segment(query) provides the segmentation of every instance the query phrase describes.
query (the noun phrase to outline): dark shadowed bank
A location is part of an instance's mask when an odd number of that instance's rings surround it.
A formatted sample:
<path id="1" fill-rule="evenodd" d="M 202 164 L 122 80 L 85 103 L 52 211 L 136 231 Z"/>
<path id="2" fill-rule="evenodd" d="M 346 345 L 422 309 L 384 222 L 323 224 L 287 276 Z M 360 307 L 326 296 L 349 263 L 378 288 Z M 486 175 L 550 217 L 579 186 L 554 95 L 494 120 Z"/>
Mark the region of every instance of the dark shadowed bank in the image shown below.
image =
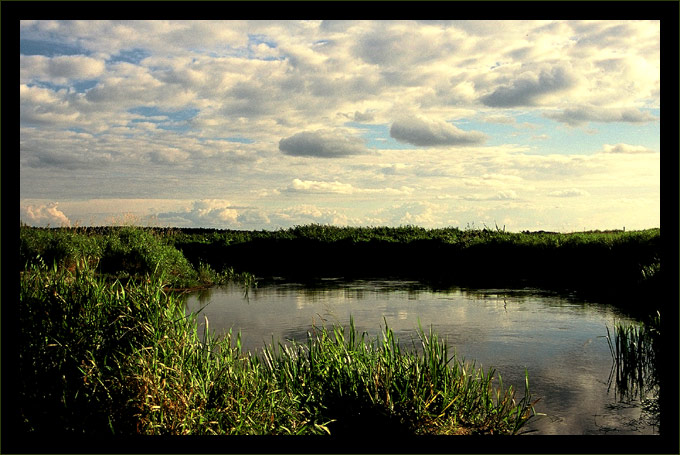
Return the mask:
<path id="1" fill-rule="evenodd" d="M 663 254 L 660 230 L 592 232 L 565 234 L 541 232 L 512 233 L 497 229 L 426 229 L 410 226 L 395 228 L 339 228 L 330 226 L 310 225 L 275 232 L 184 229 L 169 234 L 175 246 L 191 262 L 206 261 L 216 269 L 228 266 L 237 271 L 246 271 L 263 278 L 278 277 L 301 281 L 324 277 L 342 277 L 347 279 L 384 278 L 420 280 L 435 287 L 461 286 L 478 287 L 537 287 L 572 292 L 647 313 L 654 313 L 663 302 L 659 293 L 663 272 L 660 265 Z"/>

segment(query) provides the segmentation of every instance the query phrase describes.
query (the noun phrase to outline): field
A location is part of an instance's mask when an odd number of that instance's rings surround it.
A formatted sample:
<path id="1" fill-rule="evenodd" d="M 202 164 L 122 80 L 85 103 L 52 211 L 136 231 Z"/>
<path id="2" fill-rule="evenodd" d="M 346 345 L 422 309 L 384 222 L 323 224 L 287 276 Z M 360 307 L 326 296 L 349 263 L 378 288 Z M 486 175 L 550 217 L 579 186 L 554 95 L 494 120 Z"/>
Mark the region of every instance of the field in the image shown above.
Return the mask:
<path id="1" fill-rule="evenodd" d="M 14 398 L 18 434 L 81 435 L 181 434 L 338 435 L 357 432 L 415 434 L 517 434 L 534 415 L 528 380 L 525 395 L 517 397 L 492 370 L 485 372 L 452 356 L 434 332 L 420 331 L 424 356 L 402 351 L 388 327 L 378 339 L 369 339 L 351 327 L 319 327 L 309 334 L 307 344 L 268 347 L 260 357 L 241 352 L 238 333 L 222 337 L 197 334 L 195 316 L 185 316 L 183 290 L 233 281 L 252 286 L 258 277 L 285 276 L 290 278 L 383 276 L 423 279 L 443 285 L 452 283 L 542 285 L 615 296 L 625 293 L 650 296 L 660 278 L 660 231 L 573 233 L 509 233 L 496 229 L 346 228 L 312 225 L 271 232 L 121 227 L 43 229 L 20 227 L 20 287 L 18 311 L 17 393 Z M 659 305 L 645 305 L 645 311 L 663 310 Z"/>

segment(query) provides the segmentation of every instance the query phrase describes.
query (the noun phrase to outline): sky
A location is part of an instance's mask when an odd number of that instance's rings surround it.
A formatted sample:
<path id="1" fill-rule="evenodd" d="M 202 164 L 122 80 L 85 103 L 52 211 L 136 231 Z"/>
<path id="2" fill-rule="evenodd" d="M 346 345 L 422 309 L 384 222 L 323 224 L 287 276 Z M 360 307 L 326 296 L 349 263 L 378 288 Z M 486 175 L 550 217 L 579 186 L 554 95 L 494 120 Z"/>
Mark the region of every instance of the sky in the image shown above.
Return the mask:
<path id="1" fill-rule="evenodd" d="M 137 224 L 159 226 L 271 230 L 313 223 L 345 226 L 500 227 L 510 231 L 543 230 L 566 232 L 596 229 L 642 229 L 660 226 L 660 21 L 359 21 L 286 20 L 272 21 L 43 21 L 20 21 L 20 219 L 34 226 Z"/>

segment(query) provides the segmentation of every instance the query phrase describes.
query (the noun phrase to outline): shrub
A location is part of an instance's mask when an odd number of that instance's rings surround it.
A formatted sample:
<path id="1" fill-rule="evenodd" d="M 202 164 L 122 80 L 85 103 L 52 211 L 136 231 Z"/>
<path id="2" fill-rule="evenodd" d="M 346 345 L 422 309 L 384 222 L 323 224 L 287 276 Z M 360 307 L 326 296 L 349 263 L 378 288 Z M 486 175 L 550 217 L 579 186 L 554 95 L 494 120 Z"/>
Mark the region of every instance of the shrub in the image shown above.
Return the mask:
<path id="1" fill-rule="evenodd" d="M 123 227 L 106 237 L 100 267 L 102 272 L 124 277 L 149 274 L 153 277 L 165 276 L 171 285 L 179 285 L 188 283 L 196 279 L 196 272 L 180 251 L 167 244 L 152 231 L 134 227 Z"/>

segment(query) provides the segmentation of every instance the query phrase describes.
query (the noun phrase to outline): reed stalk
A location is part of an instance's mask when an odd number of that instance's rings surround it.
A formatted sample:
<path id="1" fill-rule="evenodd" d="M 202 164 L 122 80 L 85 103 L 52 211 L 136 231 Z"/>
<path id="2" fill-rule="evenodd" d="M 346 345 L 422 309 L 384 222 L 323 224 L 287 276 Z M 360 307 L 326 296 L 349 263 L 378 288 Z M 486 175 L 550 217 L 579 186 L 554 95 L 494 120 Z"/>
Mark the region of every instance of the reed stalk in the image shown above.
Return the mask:
<path id="1" fill-rule="evenodd" d="M 656 315 L 648 324 L 615 322 L 613 334 L 607 326 L 607 339 L 613 362 L 610 382 L 614 381 L 619 395 L 623 399 L 645 399 L 646 395 L 655 390 L 658 385 L 657 367 L 660 356 L 660 315 L 657 311 Z"/>

